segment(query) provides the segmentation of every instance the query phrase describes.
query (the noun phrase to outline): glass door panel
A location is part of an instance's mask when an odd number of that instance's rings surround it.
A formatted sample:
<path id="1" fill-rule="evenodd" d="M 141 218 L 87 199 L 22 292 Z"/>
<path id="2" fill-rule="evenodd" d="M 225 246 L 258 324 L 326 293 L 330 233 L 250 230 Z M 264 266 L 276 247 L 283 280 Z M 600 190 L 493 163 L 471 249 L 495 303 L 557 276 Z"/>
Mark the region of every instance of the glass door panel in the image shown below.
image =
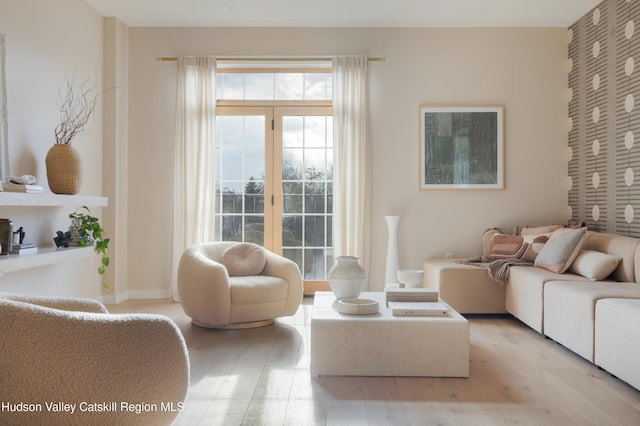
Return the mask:
<path id="1" fill-rule="evenodd" d="M 267 148 L 271 144 L 272 136 L 271 128 L 272 108 L 250 107 L 240 108 L 218 108 L 216 123 L 216 241 L 237 241 L 252 242 L 270 248 L 270 241 L 264 236 L 269 234 L 269 226 L 265 226 L 265 222 L 272 219 L 272 212 L 265 208 L 265 194 L 270 193 L 272 174 L 266 165 L 272 160 Z"/>
<path id="2" fill-rule="evenodd" d="M 333 122 L 331 107 L 240 107 L 224 106 L 217 109 L 216 144 L 217 177 L 216 240 L 255 242 L 298 263 L 305 282 L 305 293 L 312 293 L 306 288 L 327 289 L 326 276 L 333 263 L 332 240 L 333 154 Z"/>
<path id="3" fill-rule="evenodd" d="M 306 281 L 326 280 L 327 273 L 333 264 L 332 241 L 332 189 L 333 167 L 333 138 L 331 109 L 323 107 L 312 107 L 288 108 L 276 108 L 276 128 L 275 142 L 281 141 L 282 169 L 282 208 L 275 211 L 281 214 L 281 239 L 282 255 L 297 263 Z"/>

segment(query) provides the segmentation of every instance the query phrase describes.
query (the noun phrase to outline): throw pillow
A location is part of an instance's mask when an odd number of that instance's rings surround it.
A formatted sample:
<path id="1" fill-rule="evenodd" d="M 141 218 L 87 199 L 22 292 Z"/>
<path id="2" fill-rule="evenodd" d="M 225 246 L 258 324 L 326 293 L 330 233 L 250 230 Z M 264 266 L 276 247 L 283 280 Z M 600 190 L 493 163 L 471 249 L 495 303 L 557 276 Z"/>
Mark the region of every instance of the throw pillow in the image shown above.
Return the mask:
<path id="1" fill-rule="evenodd" d="M 494 260 L 508 258 L 520 258 L 527 248 L 522 237 L 513 235 L 495 234 L 492 239 L 492 245 L 491 250 L 487 258 L 490 260 Z"/>
<path id="2" fill-rule="evenodd" d="M 583 276 L 593 281 L 605 280 L 618 266 L 621 261 L 621 257 L 592 250 L 581 250 L 570 267 L 570 272 L 572 272 Z"/>
<path id="3" fill-rule="evenodd" d="M 529 243 L 527 249 L 523 255 L 522 259 L 529 262 L 535 262 L 538 255 L 551 235 L 551 233 L 547 234 L 537 235 L 523 236 L 525 243 Z"/>
<path id="4" fill-rule="evenodd" d="M 563 228 L 556 230 L 545 244 L 535 260 L 534 266 L 546 269 L 556 273 L 563 273 L 568 269 L 580 250 L 586 234 L 584 230 L 578 229 Z"/>
<path id="5" fill-rule="evenodd" d="M 227 270 L 229 276 L 250 276 L 259 275 L 265 267 L 266 261 L 266 253 L 263 247 L 252 243 L 239 243 L 231 246 L 223 251 L 221 262 Z"/>

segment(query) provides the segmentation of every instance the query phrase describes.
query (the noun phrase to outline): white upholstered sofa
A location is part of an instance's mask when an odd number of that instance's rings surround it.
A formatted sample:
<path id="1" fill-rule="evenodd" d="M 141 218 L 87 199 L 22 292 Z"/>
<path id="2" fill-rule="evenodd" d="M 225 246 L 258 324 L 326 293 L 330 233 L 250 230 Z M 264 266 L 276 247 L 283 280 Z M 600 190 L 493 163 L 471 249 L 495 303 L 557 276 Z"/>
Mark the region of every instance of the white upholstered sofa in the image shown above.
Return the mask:
<path id="1" fill-rule="evenodd" d="M 612 273 L 604 278 L 593 280 L 577 273 L 572 269 L 579 270 L 577 264 L 584 265 L 580 257 L 565 273 L 556 273 L 542 267 L 530 266 L 510 266 L 508 280 L 503 286 L 488 278 L 487 270 L 449 259 L 430 259 L 424 261 L 423 266 L 425 273 L 424 286 L 439 289 L 442 298 L 462 313 L 498 313 L 506 311 L 533 329 L 552 339 L 635 387 L 640 389 L 640 294 L 640 239 L 613 234 L 587 231 L 579 246 L 581 250 L 610 254 L 620 259 Z M 483 255 L 487 256 L 491 252 L 493 239 L 498 230 L 489 230 L 483 234 Z"/>
<path id="2" fill-rule="evenodd" d="M 109 314 L 101 303 L 87 299 L 35 297 L 0 293 L 0 400 L 3 406 L 0 416 L 0 424 L 23 425 L 86 425 L 95 424 L 170 425 L 182 409 L 189 383 L 189 360 L 186 345 L 180 330 L 169 318 L 160 315 L 142 314 Z"/>

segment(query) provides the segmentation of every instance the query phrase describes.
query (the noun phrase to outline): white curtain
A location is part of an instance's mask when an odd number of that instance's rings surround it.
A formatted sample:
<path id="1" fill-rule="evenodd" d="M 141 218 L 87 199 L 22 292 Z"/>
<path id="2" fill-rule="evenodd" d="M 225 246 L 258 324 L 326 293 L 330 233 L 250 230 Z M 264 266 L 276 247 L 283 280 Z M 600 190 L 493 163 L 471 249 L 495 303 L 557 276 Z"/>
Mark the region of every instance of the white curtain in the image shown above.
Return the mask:
<path id="1" fill-rule="evenodd" d="M 176 120 L 175 155 L 173 210 L 172 279 L 172 291 L 174 300 L 178 301 L 177 286 L 177 270 L 180 258 L 185 248 L 196 243 L 214 240 L 215 223 L 214 219 L 215 197 L 215 165 L 214 128 L 216 115 L 215 110 L 216 101 L 215 90 L 216 64 L 215 57 L 205 56 L 183 56 L 178 59 L 178 72 Z"/>
<path id="2" fill-rule="evenodd" d="M 368 138 L 367 101 L 367 69 L 368 61 L 366 56 L 339 56 L 333 58 L 334 162 L 333 247 L 335 256 L 350 255 L 359 257 L 361 264 L 369 276 L 370 240 L 370 151 Z"/>

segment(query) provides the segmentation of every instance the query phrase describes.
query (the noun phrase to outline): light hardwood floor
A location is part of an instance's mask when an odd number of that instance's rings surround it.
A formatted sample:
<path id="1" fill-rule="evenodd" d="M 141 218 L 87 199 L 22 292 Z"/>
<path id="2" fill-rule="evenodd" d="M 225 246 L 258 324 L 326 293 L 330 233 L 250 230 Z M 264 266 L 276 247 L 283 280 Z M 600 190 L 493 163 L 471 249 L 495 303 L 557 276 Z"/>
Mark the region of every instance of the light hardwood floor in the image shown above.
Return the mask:
<path id="1" fill-rule="evenodd" d="M 111 312 L 142 312 L 163 314 L 173 319 L 182 331 L 189 349 L 191 365 L 191 383 L 184 410 L 176 420 L 175 425 L 483 425 L 640 425 L 640 392 L 512 318 L 508 316 L 470 316 L 470 378 L 358 377 L 309 377 L 309 322 L 312 299 L 306 298 L 295 316 L 279 319 L 275 325 L 252 330 L 220 331 L 192 326 L 179 304 L 166 301 L 131 301 L 108 307 Z"/>

